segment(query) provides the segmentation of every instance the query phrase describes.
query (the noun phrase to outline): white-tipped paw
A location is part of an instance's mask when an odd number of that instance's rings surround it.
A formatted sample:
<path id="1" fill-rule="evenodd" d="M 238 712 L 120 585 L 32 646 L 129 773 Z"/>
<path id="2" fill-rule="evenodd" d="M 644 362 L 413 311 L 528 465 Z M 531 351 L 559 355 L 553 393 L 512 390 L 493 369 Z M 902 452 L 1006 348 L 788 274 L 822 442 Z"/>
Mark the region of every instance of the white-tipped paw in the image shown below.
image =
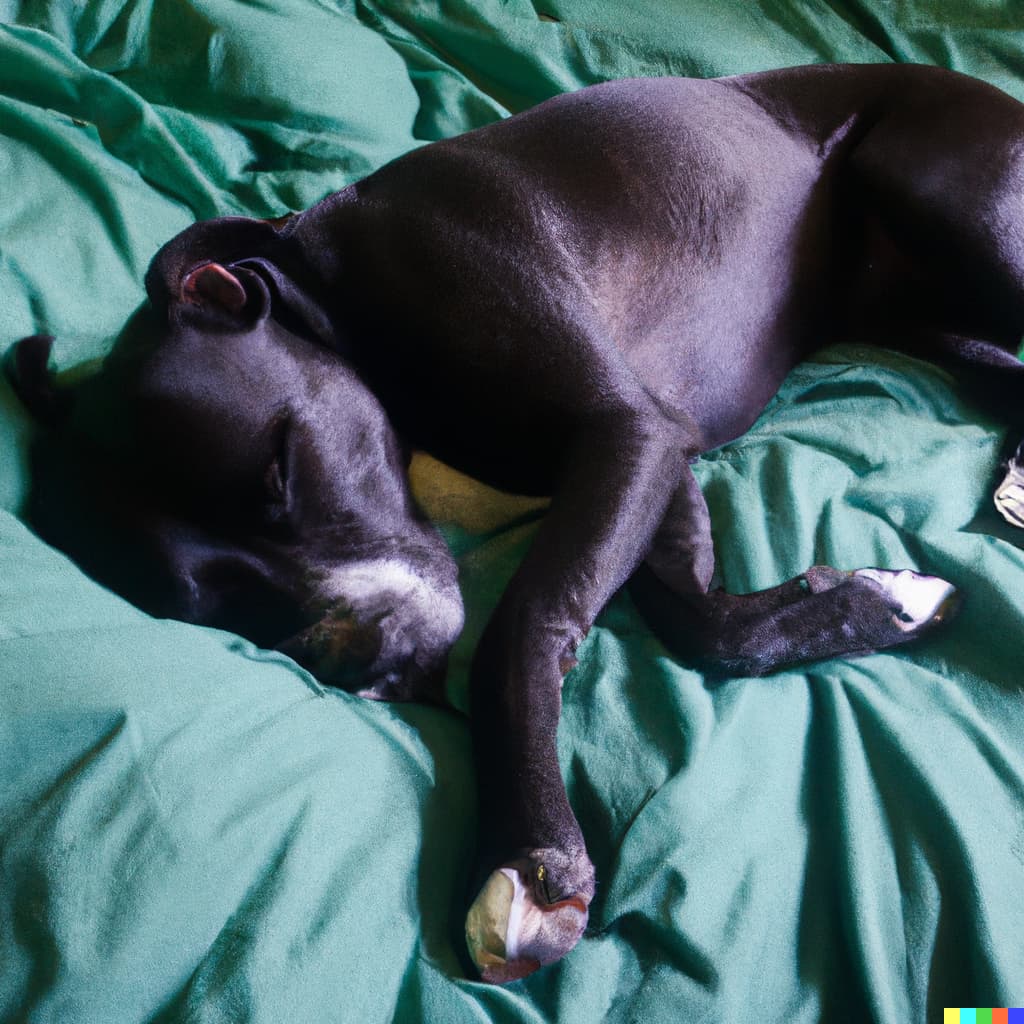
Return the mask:
<path id="1" fill-rule="evenodd" d="M 523 874 L 538 870 L 529 860 L 521 860 L 495 870 L 488 878 L 470 909 L 466 921 L 467 946 L 483 980 L 493 983 L 506 983 L 526 976 L 542 966 L 558 960 L 577 944 L 587 924 L 589 901 L 579 894 L 548 904 L 538 897 L 533 886 L 524 879 Z"/>
<path id="2" fill-rule="evenodd" d="M 959 605 L 959 597 L 955 586 L 938 577 L 925 575 L 908 570 L 897 571 L 874 568 L 864 568 L 853 571 L 852 576 L 868 579 L 879 585 L 893 603 L 900 607 L 892 619 L 899 629 L 905 632 L 914 632 L 940 623 L 951 616 Z"/>
<path id="3" fill-rule="evenodd" d="M 1006 475 L 996 490 L 993 499 L 997 509 L 1006 521 L 1017 527 L 1024 527 L 1024 467 L 1015 458 L 1010 460 Z"/>

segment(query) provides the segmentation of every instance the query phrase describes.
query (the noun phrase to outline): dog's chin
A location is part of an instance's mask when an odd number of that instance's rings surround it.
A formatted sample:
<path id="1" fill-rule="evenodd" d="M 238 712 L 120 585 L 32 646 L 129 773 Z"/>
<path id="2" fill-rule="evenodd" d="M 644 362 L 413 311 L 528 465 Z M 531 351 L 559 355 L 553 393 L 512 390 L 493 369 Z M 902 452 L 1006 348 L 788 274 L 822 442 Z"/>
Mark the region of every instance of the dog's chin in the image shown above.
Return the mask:
<path id="1" fill-rule="evenodd" d="M 278 644 L 276 648 L 294 659 L 322 682 L 370 699 L 396 701 L 402 700 L 443 702 L 448 653 L 460 633 L 465 615 L 456 582 L 434 582 L 399 560 L 390 558 L 351 563 L 333 569 L 324 577 L 331 593 L 339 595 L 321 603 L 321 616 L 316 622 Z"/>
<path id="2" fill-rule="evenodd" d="M 433 671 L 422 671 L 416 666 L 407 667 L 401 670 L 385 672 L 375 676 L 370 675 L 364 678 L 356 688 L 348 687 L 349 691 L 364 699 L 384 701 L 407 701 L 446 704 L 445 680 L 447 665 L 446 655 Z"/>
<path id="3" fill-rule="evenodd" d="M 387 628 L 387 620 L 367 623 L 364 628 L 354 624 L 352 615 L 332 615 L 276 645 L 276 649 L 292 658 L 324 684 L 367 699 L 387 701 L 423 701 L 443 703 L 445 699 L 444 686 L 450 643 L 440 644 L 436 638 L 427 638 L 402 656 L 387 658 L 374 657 L 370 652 L 378 647 L 378 638 Z"/>

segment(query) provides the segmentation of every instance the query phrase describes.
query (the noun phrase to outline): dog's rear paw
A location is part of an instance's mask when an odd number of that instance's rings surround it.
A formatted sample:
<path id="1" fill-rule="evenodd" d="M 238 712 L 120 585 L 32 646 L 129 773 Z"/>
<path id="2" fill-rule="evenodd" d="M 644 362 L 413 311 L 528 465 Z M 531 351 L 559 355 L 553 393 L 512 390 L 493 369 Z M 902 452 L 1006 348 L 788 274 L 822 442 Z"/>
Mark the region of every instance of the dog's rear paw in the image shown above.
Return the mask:
<path id="1" fill-rule="evenodd" d="M 466 918 L 466 937 L 469 951 L 484 981 L 502 984 L 519 979 L 567 954 L 578 942 L 587 924 L 589 904 L 593 894 L 592 869 L 585 855 L 569 859 L 556 850 L 535 850 L 527 856 L 504 865 L 491 873 L 472 905 Z M 566 889 L 562 887 L 575 875 L 582 876 Z"/>
<path id="2" fill-rule="evenodd" d="M 1006 474 L 996 490 L 993 499 L 997 509 L 1006 521 L 1017 527 L 1024 527 L 1024 443 L 1009 461 Z"/>

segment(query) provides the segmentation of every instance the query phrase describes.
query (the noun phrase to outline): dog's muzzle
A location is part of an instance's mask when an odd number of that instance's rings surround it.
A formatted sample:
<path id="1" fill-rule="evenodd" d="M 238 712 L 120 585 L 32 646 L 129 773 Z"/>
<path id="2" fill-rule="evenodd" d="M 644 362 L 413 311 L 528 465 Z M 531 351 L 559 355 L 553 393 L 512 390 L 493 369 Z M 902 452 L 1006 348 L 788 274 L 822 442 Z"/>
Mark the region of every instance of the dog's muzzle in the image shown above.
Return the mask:
<path id="1" fill-rule="evenodd" d="M 322 584 L 324 612 L 316 622 L 277 645 L 277 649 L 295 659 L 325 684 L 337 686 L 363 697 L 381 700 L 443 700 L 443 686 L 448 653 L 461 631 L 464 619 L 463 606 L 454 574 L 430 572 L 392 556 L 344 564 L 327 571 Z"/>

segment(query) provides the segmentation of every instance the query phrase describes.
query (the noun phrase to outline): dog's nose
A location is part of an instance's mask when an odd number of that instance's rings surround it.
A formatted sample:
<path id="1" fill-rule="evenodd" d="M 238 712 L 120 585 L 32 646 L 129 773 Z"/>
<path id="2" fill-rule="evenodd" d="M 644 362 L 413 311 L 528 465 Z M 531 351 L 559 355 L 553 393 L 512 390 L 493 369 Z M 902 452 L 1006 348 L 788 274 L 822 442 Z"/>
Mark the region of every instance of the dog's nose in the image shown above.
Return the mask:
<path id="1" fill-rule="evenodd" d="M 277 645 L 277 649 L 291 657 L 325 683 L 350 690 L 357 689 L 365 683 L 367 672 L 380 653 L 382 645 L 381 615 L 361 620 L 348 605 L 340 602 L 320 620 Z"/>
<path id="2" fill-rule="evenodd" d="M 380 615 L 361 621 L 357 615 L 344 606 L 330 612 L 318 622 L 277 645 L 276 649 L 291 657 L 325 684 L 335 686 L 365 698 L 392 701 L 421 701 L 444 703 L 448 644 L 437 646 L 424 636 L 422 646 L 396 650 L 387 640 L 391 615 Z"/>
<path id="3" fill-rule="evenodd" d="M 443 685 L 448 654 L 463 625 L 463 611 L 454 565 L 445 551 L 446 560 L 436 557 L 436 552 L 416 552 L 417 557 L 369 559 L 341 564 L 324 573 L 323 588 L 329 597 L 319 605 L 319 620 L 278 645 L 278 649 L 294 658 L 324 682 L 372 699 L 444 701 Z"/>

